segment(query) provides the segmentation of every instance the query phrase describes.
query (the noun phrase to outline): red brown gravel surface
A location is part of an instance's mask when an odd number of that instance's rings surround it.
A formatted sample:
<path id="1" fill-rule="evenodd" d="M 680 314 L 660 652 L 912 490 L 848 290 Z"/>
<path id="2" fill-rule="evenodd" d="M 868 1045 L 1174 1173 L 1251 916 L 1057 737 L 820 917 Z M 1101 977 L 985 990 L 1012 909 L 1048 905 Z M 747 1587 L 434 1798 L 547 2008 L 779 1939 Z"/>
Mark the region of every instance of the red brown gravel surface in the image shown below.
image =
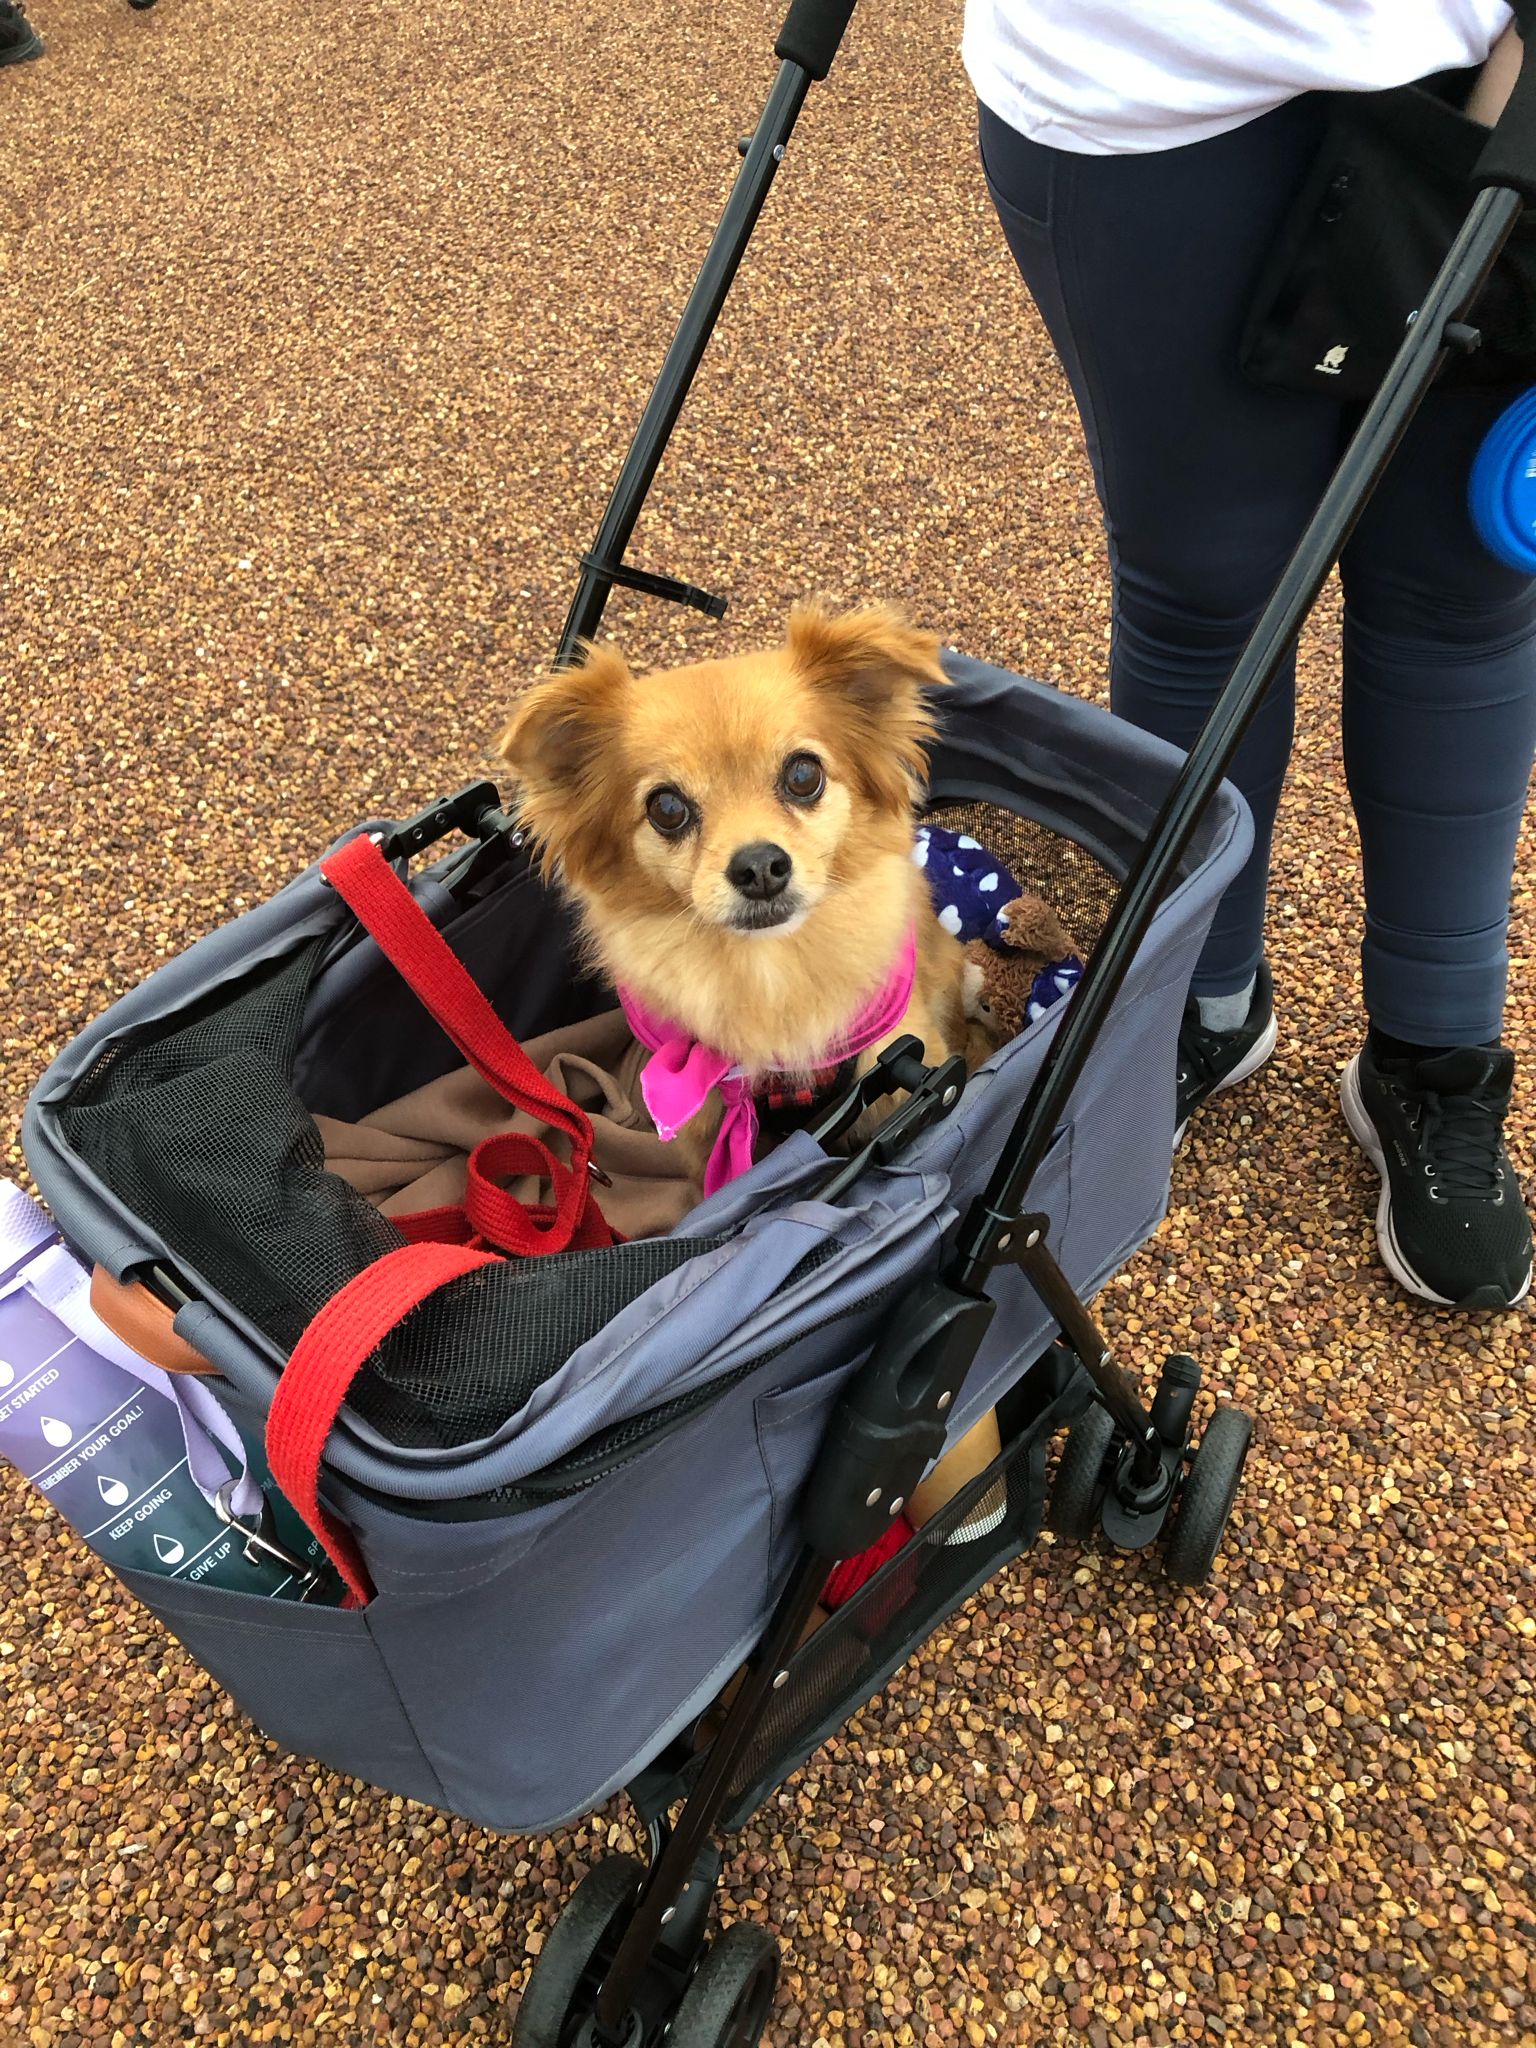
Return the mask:
<path id="1" fill-rule="evenodd" d="M 775 7 L 754 0 L 322 7 L 31 0 L 47 60 L 0 74 L 0 647 L 4 1131 L 47 1057 L 113 995 L 305 864 L 337 828 L 368 812 L 406 811 L 479 768 L 508 696 L 552 651 L 573 574 L 769 78 Z M 1260 1420 L 1251 1473 L 1213 1589 L 1177 1595 L 1146 1564 L 1042 1546 L 964 1610 L 736 1842 L 724 1878 L 728 1911 L 768 1921 L 787 1944 L 775 2048 L 964 2044 L 1396 2043 L 1495 2048 L 1536 2041 L 1533 1316 L 1429 1317 L 1378 1273 L 1368 1219 L 1375 1189 L 1337 1116 L 1333 1079 L 1358 1039 L 1356 846 L 1342 782 L 1335 701 L 1336 615 L 1327 607 L 1305 641 L 1302 732 L 1280 831 L 1272 940 L 1285 1032 L 1273 1066 L 1196 1123 L 1165 1227 L 1105 1296 L 1123 1354 L 1144 1370 L 1186 1343 Z M 1108 589 L 1092 490 L 1062 383 L 993 227 L 976 171 L 955 4 L 865 2 L 829 87 L 816 91 L 639 538 L 639 558 L 732 594 L 724 630 L 633 600 L 610 615 L 635 658 L 657 662 L 770 633 L 797 595 L 896 598 L 964 647 L 1090 695 L 1102 690 Z M 502 1841 L 277 1753 L 8 1472 L 0 1489 L 0 2040 L 4 2045 L 495 2041 L 561 1892 L 626 1823 L 619 1808 L 550 1841 Z M 1509 1040 L 1536 1063 L 1536 863 L 1528 836 L 1519 876 Z M 1510 1132 L 1517 1167 L 1536 1172 L 1536 1101 L 1526 1074 Z"/>

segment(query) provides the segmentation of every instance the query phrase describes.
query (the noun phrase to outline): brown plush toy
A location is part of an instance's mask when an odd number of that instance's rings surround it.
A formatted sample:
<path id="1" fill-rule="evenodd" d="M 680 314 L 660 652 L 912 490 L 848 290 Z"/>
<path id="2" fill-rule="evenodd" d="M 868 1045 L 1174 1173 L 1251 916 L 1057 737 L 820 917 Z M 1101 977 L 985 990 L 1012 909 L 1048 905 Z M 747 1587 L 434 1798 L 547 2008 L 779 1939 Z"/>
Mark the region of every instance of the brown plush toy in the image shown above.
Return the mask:
<path id="1" fill-rule="evenodd" d="M 1054 909 L 1040 897 L 1026 893 L 1010 901 L 997 919 L 1009 944 L 1006 952 L 987 940 L 972 940 L 965 948 L 968 959 L 980 970 L 980 987 L 974 1002 L 976 1020 L 999 1047 L 1021 1033 L 1029 1022 L 1028 1011 L 1037 976 L 1048 967 L 1078 958 L 1076 946 Z"/>

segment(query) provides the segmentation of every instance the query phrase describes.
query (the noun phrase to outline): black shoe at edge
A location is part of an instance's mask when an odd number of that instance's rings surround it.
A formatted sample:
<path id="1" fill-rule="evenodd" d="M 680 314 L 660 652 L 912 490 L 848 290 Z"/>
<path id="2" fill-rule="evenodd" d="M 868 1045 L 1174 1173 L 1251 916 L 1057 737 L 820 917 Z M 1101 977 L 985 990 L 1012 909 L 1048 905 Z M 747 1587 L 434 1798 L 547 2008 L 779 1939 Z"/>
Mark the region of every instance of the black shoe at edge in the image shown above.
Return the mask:
<path id="1" fill-rule="evenodd" d="M 1379 1058 L 1369 1043 L 1341 1076 L 1341 1102 L 1348 1126 L 1382 1177 L 1376 1230 L 1382 1259 L 1395 1279 L 1412 1293 L 1437 1305 L 1473 1309 L 1511 1308 L 1526 1296 L 1532 1281 L 1531 1222 L 1502 1138 L 1514 1072 L 1514 1057 L 1506 1048 L 1456 1047 L 1419 1060 Z"/>
<path id="2" fill-rule="evenodd" d="M 43 42 L 15 0 L 0 0 L 0 66 L 24 62 L 41 56 L 44 52 Z"/>
<path id="3" fill-rule="evenodd" d="M 1267 963 L 1259 962 L 1247 1019 L 1238 1028 L 1226 1032 L 1210 1030 L 1201 1023 L 1197 999 L 1191 996 L 1186 1003 L 1178 1041 L 1176 1146 L 1182 1142 L 1191 1115 L 1209 1097 L 1244 1082 L 1272 1056 L 1278 1036 L 1273 1007 L 1273 983 Z"/>

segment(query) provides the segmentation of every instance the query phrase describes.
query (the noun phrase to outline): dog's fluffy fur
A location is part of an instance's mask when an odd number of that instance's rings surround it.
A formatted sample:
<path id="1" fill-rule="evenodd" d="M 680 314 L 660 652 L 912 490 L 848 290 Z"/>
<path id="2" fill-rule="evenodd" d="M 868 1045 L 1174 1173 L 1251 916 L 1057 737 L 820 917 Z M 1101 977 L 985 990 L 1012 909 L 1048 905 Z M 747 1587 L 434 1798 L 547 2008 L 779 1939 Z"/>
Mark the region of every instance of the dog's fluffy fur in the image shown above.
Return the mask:
<path id="1" fill-rule="evenodd" d="M 783 646 L 637 679 L 612 648 L 591 648 L 584 664 L 531 688 L 519 701 L 498 745 L 516 780 L 520 818 L 577 904 L 590 954 L 613 980 L 751 1073 L 806 1072 L 890 974 L 909 927 L 917 931 L 918 973 L 902 1030 L 920 1036 L 930 1064 L 967 1045 L 967 966 L 961 945 L 939 926 L 912 851 L 915 809 L 933 729 L 924 686 L 944 683 L 937 641 L 880 606 L 836 616 L 805 606 L 793 612 Z M 743 848 L 781 848 L 794 865 L 786 887 L 770 902 L 749 900 L 726 873 Z M 811 801 L 796 794 L 786 766 L 806 755 L 820 766 L 825 784 Z M 718 1115 L 697 1117 L 684 1135 L 700 1171 L 718 1123 Z M 660 831 L 650 813 L 659 804 L 669 823 L 680 800 L 689 818 L 682 830 Z"/>

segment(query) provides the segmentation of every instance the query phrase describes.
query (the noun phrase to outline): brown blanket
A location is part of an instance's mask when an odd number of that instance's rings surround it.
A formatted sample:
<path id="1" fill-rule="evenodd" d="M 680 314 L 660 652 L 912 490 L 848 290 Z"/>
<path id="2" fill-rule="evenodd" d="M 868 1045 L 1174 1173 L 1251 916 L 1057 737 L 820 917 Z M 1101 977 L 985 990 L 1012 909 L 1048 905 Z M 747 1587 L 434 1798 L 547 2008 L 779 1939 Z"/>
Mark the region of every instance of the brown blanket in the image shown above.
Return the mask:
<path id="1" fill-rule="evenodd" d="M 613 1182 L 596 1190 L 602 1213 L 625 1238 L 666 1233 L 697 1201 L 674 1147 L 662 1144 L 643 1105 L 638 1081 L 646 1050 L 635 1042 L 619 1010 L 529 1040 L 525 1049 L 532 1062 L 593 1120 L 595 1163 Z M 329 1167 L 387 1215 L 400 1215 L 463 1201 L 468 1154 L 484 1139 L 504 1133 L 547 1135 L 546 1127 L 508 1105 L 472 1068 L 463 1067 L 380 1108 L 356 1124 L 316 1116 Z M 511 1185 L 514 1195 L 529 1202 L 547 1199 L 548 1191 L 529 1181 Z"/>

